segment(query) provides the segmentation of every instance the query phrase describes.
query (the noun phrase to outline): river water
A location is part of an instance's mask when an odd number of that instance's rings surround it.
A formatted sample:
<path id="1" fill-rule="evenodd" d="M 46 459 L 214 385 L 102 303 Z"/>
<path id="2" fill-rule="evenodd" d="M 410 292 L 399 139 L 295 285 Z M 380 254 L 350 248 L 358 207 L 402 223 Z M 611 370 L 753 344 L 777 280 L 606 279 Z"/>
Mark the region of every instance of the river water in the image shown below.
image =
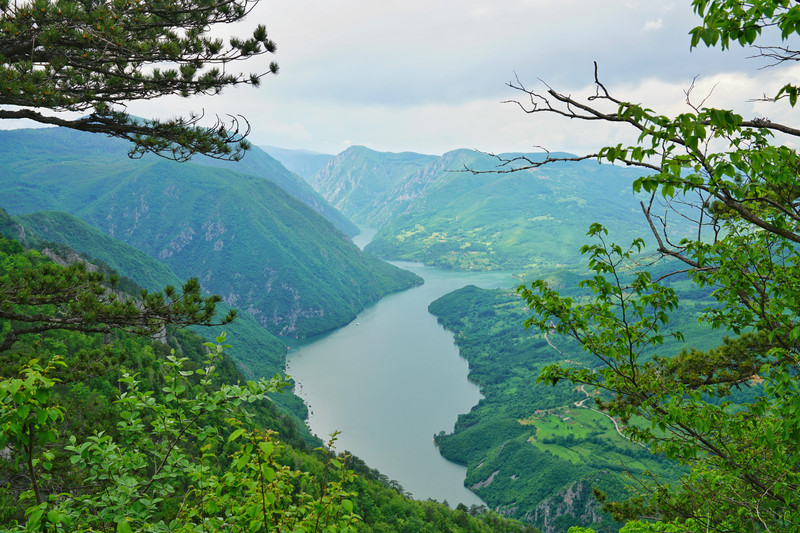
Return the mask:
<path id="1" fill-rule="evenodd" d="M 459 503 L 470 505 L 484 503 L 463 485 L 466 469 L 442 458 L 433 442 L 433 435 L 441 431 L 451 432 L 458 414 L 468 412 L 481 398 L 478 387 L 467 380 L 468 364 L 459 355 L 451 334 L 442 328 L 427 310 L 429 303 L 447 293 L 469 284 L 490 288 L 514 286 L 515 280 L 507 273 L 475 273 L 447 271 L 414 263 L 396 262 L 397 266 L 410 270 L 424 278 L 424 285 L 385 297 L 362 313 L 348 326 L 290 349 L 286 370 L 297 382 L 296 392 L 309 407 L 308 425 L 313 432 L 325 440 L 334 431 L 341 431 L 335 449 L 348 450 L 401 485 L 417 499 L 445 500 L 453 506 Z M 375 232 L 365 232 L 356 243 L 362 246 Z"/>

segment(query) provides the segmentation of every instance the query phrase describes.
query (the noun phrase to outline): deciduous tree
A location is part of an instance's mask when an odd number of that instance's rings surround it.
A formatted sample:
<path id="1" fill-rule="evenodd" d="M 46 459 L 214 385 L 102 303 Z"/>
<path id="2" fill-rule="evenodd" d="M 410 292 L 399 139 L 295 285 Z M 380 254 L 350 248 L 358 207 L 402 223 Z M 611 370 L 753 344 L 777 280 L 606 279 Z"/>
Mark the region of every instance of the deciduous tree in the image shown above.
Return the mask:
<path id="1" fill-rule="evenodd" d="M 186 369 L 187 358 L 168 357 L 165 363 L 165 385 L 160 393 L 141 389 L 138 377 L 127 372 L 121 377 L 116 401 L 120 414 L 113 431 L 92 431 L 89 436 L 75 437 L 75 428 L 61 422 L 75 413 L 66 413 L 53 392 L 59 381 L 57 367 L 64 364 L 56 356 L 45 367 L 34 359 L 22 368 L 18 376 L 0 380 L 0 447 L 16 457 L 29 483 L 29 489 L 21 492 L 16 502 L 3 501 L 24 510 L 24 521 L 6 519 L 2 531 L 107 531 L 190 532 L 213 531 L 250 532 L 355 532 L 357 517 L 345 486 L 354 476 L 332 452 L 324 450 L 320 476 L 281 464 L 283 444 L 275 439 L 274 432 L 257 427 L 243 406 L 264 400 L 285 385 L 278 377 L 237 385 L 214 386 L 215 373 L 225 347 L 223 335 L 210 348 L 205 364 L 193 371 Z M 62 431 L 68 433 L 66 445 L 58 446 Z M 10 491 L 5 485 L 0 495 L 8 498 Z"/>
<path id="2" fill-rule="evenodd" d="M 681 262 L 673 275 L 682 274 L 711 291 L 716 301 L 700 318 L 730 336 L 722 346 L 704 353 L 688 348 L 677 354 L 660 351 L 671 313 L 682 312 L 676 294 L 640 267 L 642 240 L 626 248 L 609 242 L 606 229 L 596 225 L 589 230 L 596 243 L 583 247 L 593 276 L 583 283 L 590 299 L 578 302 L 561 296 L 541 281 L 519 290 L 535 313 L 526 324 L 572 336 L 599 359 L 596 370 L 552 366 L 539 379 L 550 384 L 565 380 L 609 390 L 600 406 L 629 423 L 625 431 L 631 437 L 689 466 L 690 472 L 674 487 L 654 481 L 641 485 L 646 498 L 635 505 L 612 505 L 619 515 L 649 520 L 628 523 L 624 531 L 800 531 L 800 253 L 800 178 L 800 157 L 795 149 L 779 140 L 800 137 L 797 127 L 761 117 L 746 118 L 732 110 L 712 108 L 693 101 L 692 90 L 687 91 L 687 112 L 669 117 L 611 94 L 595 72 L 595 92 L 584 99 L 549 88 L 533 91 L 517 81 L 509 84 L 526 95 L 516 103 L 529 114 L 548 113 L 572 119 L 625 124 L 639 134 L 636 144 L 603 147 L 595 153 L 573 158 L 637 166 L 644 170 L 632 187 L 651 196 L 640 204 L 652 231 L 658 255 Z M 776 63 L 798 59 L 797 39 L 800 34 L 800 7 L 787 0 L 693 0 L 693 6 L 703 23 L 691 31 L 691 46 L 755 46 L 756 53 Z M 776 106 L 795 107 L 800 85 L 793 83 L 765 90 Z M 502 171 L 541 166 L 564 158 L 548 157 L 542 162 L 521 158 L 503 161 Z M 751 401 L 732 403 L 731 391 L 753 387 L 761 392 Z M 675 216 L 692 221 L 693 233 L 676 234 Z M 781 46 L 759 46 L 760 39 L 776 31 Z"/>

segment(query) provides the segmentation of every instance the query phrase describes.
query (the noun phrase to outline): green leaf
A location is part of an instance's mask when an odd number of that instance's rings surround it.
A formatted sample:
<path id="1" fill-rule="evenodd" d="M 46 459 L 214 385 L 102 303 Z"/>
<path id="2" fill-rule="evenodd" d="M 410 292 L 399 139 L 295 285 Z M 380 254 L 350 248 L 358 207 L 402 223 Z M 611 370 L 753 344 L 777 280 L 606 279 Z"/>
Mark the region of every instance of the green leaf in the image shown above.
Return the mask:
<path id="1" fill-rule="evenodd" d="M 36 524 L 40 521 L 43 514 L 44 514 L 44 510 L 40 507 L 35 509 L 28 515 L 28 519 L 30 523 Z"/>
<path id="2" fill-rule="evenodd" d="M 249 463 L 250 459 L 249 455 L 242 453 L 238 458 L 236 462 L 236 465 L 237 469 L 242 470 Z"/>
<path id="3" fill-rule="evenodd" d="M 243 434 L 244 434 L 245 430 L 244 428 L 240 428 L 231 433 L 231 434 L 228 439 L 228 442 L 231 442 L 239 438 Z"/>
<path id="4" fill-rule="evenodd" d="M 350 500 L 344 499 L 340 502 L 342 507 L 346 512 L 351 513 L 353 512 L 353 504 Z"/>
<path id="5" fill-rule="evenodd" d="M 274 448 L 274 444 L 271 442 L 268 441 L 264 442 L 259 442 L 258 446 L 260 450 L 263 454 L 268 456 L 273 453 Z"/>

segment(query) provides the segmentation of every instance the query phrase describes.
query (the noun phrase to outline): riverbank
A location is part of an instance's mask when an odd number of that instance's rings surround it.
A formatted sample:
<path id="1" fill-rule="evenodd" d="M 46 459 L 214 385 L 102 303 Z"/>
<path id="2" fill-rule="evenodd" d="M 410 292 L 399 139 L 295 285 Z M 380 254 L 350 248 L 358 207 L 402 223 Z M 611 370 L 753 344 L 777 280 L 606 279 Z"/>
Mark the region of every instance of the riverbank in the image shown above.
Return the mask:
<path id="1" fill-rule="evenodd" d="M 478 387 L 467 380 L 468 364 L 459 354 L 452 334 L 443 329 L 427 310 L 428 304 L 440 296 L 469 284 L 491 287 L 512 287 L 516 281 L 507 273 L 470 273 L 447 271 L 412 263 L 395 263 L 401 267 L 411 270 L 425 279 L 425 285 L 387 296 L 366 310 L 348 326 L 292 349 L 287 356 L 287 370 L 298 382 L 297 393 L 309 406 L 308 425 L 314 433 L 323 438 L 335 430 L 342 431 L 337 445 L 340 450 L 349 450 L 388 477 L 395 480 L 418 499 L 446 500 L 451 504 L 479 505 L 484 503 L 464 486 L 465 468 L 442 458 L 432 438 L 441 431 L 451 432 L 459 414 L 466 413 L 481 399 Z"/>

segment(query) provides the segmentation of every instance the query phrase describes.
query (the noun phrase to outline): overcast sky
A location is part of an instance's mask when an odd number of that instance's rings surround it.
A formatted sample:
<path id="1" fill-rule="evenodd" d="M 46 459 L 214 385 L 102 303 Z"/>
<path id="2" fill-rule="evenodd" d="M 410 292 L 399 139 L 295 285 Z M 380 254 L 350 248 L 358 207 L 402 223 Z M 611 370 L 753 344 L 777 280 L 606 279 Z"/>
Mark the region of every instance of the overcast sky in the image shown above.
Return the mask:
<path id="1" fill-rule="evenodd" d="M 413 151 L 437 155 L 456 148 L 474 148 L 489 151 L 531 151 L 537 144 L 552 150 L 586 151 L 621 137 L 625 132 L 541 115 L 529 116 L 501 101 L 522 96 L 505 85 L 516 76 L 528 87 L 542 88 L 539 78 L 560 91 L 583 97 L 592 94 L 592 61 L 598 61 L 601 79 L 616 96 L 633 99 L 666 114 L 684 111 L 685 91 L 695 76 L 699 76 L 695 92 L 698 102 L 715 86 L 710 104 L 735 109 L 747 117 L 765 114 L 774 119 L 781 111 L 748 102 L 748 98 L 776 92 L 782 78 L 799 74 L 788 69 L 757 70 L 764 62 L 746 57 L 754 52 L 737 48 L 729 52 L 702 48 L 690 52 L 688 30 L 699 23 L 686 0 L 401 0 L 262 0 L 244 26 L 264 23 L 278 47 L 277 55 L 262 58 L 279 62 L 280 74 L 264 78 L 261 88 L 241 87 L 210 99 L 165 99 L 129 108 L 141 116 L 161 116 L 203 108 L 207 114 L 243 114 L 252 124 L 252 142 L 335 154 L 356 143 L 383 151 Z M 242 65 L 244 71 L 265 70 L 256 61 Z"/>

